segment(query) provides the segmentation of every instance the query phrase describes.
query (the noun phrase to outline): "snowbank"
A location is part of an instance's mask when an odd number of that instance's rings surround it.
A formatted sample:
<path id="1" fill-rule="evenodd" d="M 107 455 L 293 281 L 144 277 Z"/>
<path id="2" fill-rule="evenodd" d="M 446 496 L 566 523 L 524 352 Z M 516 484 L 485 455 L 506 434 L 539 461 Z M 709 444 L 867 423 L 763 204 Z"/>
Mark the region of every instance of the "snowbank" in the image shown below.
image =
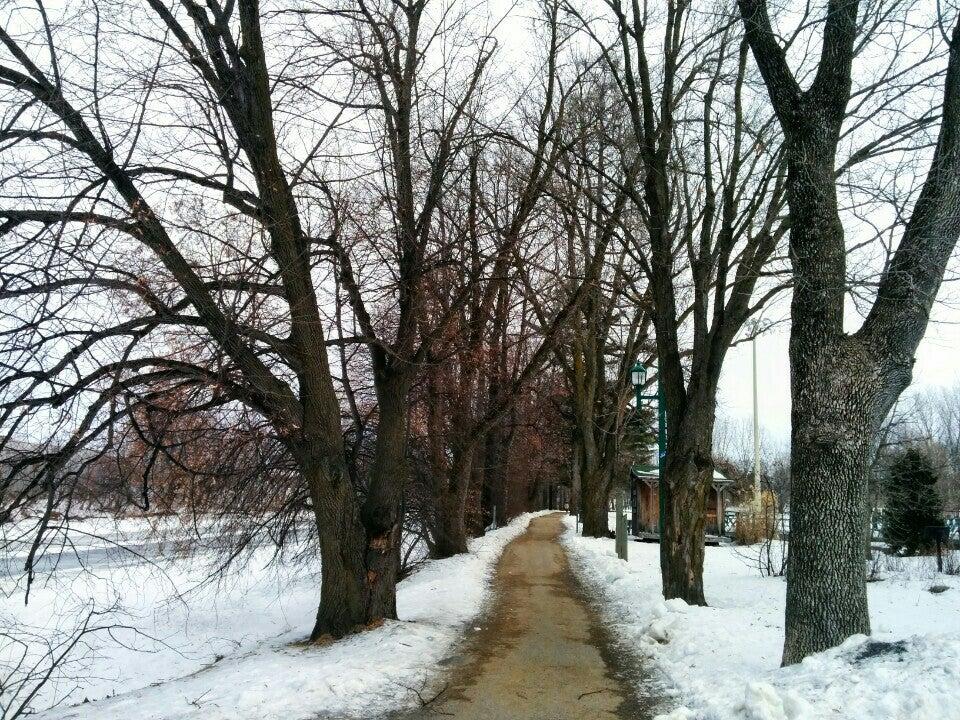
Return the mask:
<path id="1" fill-rule="evenodd" d="M 463 633 L 464 625 L 478 614 L 488 596 L 492 569 L 504 546 L 524 531 L 533 515 L 523 515 L 506 526 L 470 543 L 470 553 L 429 563 L 398 586 L 398 620 L 324 647 L 297 645 L 309 632 L 318 594 L 318 576 L 311 573 L 309 580 L 276 577 L 276 570 L 258 570 L 253 563 L 236 585 L 174 605 L 165 615 L 150 608 L 161 607 L 162 584 L 152 579 L 147 568 L 123 568 L 125 588 L 142 571 L 139 606 L 146 612 L 136 627 L 156 639 L 144 654 L 144 635 L 129 636 L 97 650 L 75 674 L 81 685 L 67 696 L 73 702 L 120 693 L 94 702 L 47 710 L 38 717 L 77 720 L 166 720 L 247 718 L 286 720 L 310 717 L 367 717 L 418 703 L 418 695 Z M 77 575 L 76 582 L 89 584 L 83 592 L 117 592 L 118 578 Z M 30 614 L 57 614 L 55 598 L 32 598 Z M 138 646 L 123 648 L 123 639 Z"/>
<path id="2" fill-rule="evenodd" d="M 811 657 L 794 667 L 779 668 L 783 637 L 784 579 L 761 577 L 735 547 L 707 548 L 704 582 L 710 608 L 692 607 L 679 600 L 662 600 L 657 544 L 630 543 L 628 564 L 616 559 L 613 540 L 577 537 L 570 521 L 562 539 L 579 580 L 596 595 L 604 616 L 624 652 L 634 654 L 676 694 L 673 710 L 660 720 L 818 720 L 822 718 L 888 720 L 939 720 L 960 705 L 960 577 L 935 575 L 929 558 L 910 559 L 884 573 L 884 581 L 868 585 L 873 637 L 852 637 L 841 647 Z M 950 588 L 938 595 L 928 591 L 934 583 Z"/>

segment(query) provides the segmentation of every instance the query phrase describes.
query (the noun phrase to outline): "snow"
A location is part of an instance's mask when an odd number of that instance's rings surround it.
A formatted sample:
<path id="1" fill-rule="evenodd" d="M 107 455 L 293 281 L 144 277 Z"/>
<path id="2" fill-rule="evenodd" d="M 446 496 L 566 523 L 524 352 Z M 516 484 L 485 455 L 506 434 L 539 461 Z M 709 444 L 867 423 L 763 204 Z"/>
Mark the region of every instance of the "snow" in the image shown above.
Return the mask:
<path id="1" fill-rule="evenodd" d="M 935 558 L 892 558 L 880 572 L 884 580 L 867 584 L 873 637 L 855 636 L 839 647 L 810 657 L 796 666 L 779 668 L 783 640 L 784 578 L 760 576 L 756 563 L 756 548 L 706 547 L 704 581 L 709 607 L 690 607 L 681 600 L 662 600 L 658 544 L 630 542 L 628 563 L 616 559 L 613 540 L 577 537 L 570 517 L 562 539 L 580 582 L 592 592 L 623 653 L 633 654 L 665 689 L 667 710 L 660 720 L 818 720 L 822 718 L 888 720 L 939 720 L 960 706 L 960 577 L 935 573 Z M 949 587 L 938 595 L 928 591 L 933 584 Z"/>
<path id="2" fill-rule="evenodd" d="M 294 567 L 270 562 L 270 549 L 256 549 L 243 570 L 218 585 L 200 585 L 210 565 L 197 559 L 165 565 L 143 563 L 105 567 L 94 572 L 58 570 L 32 591 L 29 605 L 7 586 L 0 605 L 4 626 L 11 622 L 49 636 L 66 623 L 75 622 L 85 606 L 117 607 L 98 621 L 125 625 L 123 629 L 92 635 L 62 678 L 45 689 L 37 708 L 49 708 L 38 717 L 77 720 L 166 720 L 253 717 L 263 720 L 325 717 L 364 717 L 415 705 L 422 690 L 487 600 L 492 569 L 506 544 L 525 530 L 532 516 L 528 514 L 470 543 L 470 553 L 427 563 L 398 586 L 398 620 L 323 647 L 300 642 L 309 634 L 319 594 L 319 562 Z M 13 648 L 0 646 L 0 669 Z"/>

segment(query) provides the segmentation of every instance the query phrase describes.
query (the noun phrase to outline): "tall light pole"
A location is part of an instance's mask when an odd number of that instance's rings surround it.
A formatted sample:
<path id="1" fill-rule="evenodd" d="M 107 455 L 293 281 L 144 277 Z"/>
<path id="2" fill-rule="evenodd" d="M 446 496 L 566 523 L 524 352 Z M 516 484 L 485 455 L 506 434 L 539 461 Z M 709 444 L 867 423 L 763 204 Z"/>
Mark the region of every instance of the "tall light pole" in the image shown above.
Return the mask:
<path id="1" fill-rule="evenodd" d="M 760 448 L 758 402 L 757 371 L 757 339 L 755 335 L 752 341 L 752 362 L 753 396 L 753 423 L 754 465 L 753 470 L 754 492 L 754 502 L 756 511 L 760 512 L 761 506 L 760 477 Z"/>
<path id="2" fill-rule="evenodd" d="M 662 542 L 666 509 L 664 487 L 664 468 L 666 453 L 666 419 L 662 385 L 659 374 L 657 380 L 657 393 L 653 395 L 645 395 L 641 393 L 646 382 L 647 368 L 638 361 L 631 370 L 631 378 L 634 388 L 638 410 L 643 401 L 654 401 L 657 405 L 658 427 L 658 531 Z"/>

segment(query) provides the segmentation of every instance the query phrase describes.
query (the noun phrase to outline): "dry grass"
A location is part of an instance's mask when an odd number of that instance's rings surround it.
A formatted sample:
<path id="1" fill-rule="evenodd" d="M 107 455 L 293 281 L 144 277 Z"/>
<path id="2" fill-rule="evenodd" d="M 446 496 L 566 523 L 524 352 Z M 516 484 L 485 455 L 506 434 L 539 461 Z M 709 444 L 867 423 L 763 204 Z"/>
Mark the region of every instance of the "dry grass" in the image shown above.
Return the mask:
<path id="1" fill-rule="evenodd" d="M 776 534 L 776 501 L 772 493 L 765 490 L 761 495 L 760 508 L 742 512 L 737 516 L 734 537 L 736 543 L 742 545 L 750 545 L 774 538 Z"/>

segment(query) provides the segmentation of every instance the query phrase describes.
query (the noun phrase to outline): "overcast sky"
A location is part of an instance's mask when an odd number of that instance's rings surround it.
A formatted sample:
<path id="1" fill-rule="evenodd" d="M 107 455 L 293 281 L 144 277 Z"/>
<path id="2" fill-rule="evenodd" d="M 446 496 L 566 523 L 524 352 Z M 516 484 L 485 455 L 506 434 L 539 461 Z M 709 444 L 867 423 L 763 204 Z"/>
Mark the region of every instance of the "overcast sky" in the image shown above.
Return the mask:
<path id="1" fill-rule="evenodd" d="M 941 292 L 941 301 L 935 306 L 932 321 L 918 350 L 912 384 L 903 397 L 915 392 L 941 387 L 950 387 L 960 383 L 960 304 L 960 282 L 946 283 Z M 783 324 L 777 330 L 758 339 L 758 401 L 762 437 L 766 436 L 776 443 L 788 443 L 790 430 L 790 398 L 788 353 L 789 325 Z M 750 421 L 752 417 L 751 370 L 752 364 L 750 343 L 745 343 L 731 349 L 725 361 L 718 400 L 718 416 L 735 421 Z"/>

